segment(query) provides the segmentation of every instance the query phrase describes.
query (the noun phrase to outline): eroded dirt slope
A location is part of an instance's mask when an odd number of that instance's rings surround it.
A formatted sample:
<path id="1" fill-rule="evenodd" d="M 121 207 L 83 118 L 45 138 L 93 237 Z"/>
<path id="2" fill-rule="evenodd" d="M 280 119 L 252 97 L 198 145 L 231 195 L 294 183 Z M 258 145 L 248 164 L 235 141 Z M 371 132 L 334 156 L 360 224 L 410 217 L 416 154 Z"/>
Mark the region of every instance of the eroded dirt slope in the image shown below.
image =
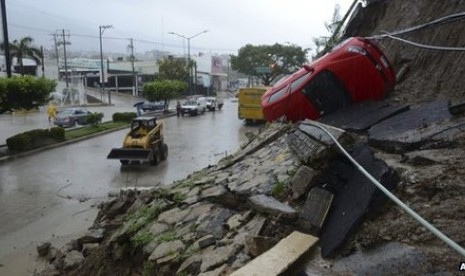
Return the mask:
<path id="1" fill-rule="evenodd" d="M 463 63 L 465 56 L 465 51 L 443 51 L 424 49 L 412 46 L 399 41 L 387 38 L 379 41 L 382 48 L 392 62 L 396 71 L 400 71 L 404 64 L 408 65 L 409 70 L 404 80 L 399 83 L 391 96 L 391 100 L 415 104 L 439 98 L 449 99 L 453 102 L 464 102 L 465 70 Z M 465 1 L 456 0 L 444 1 L 426 0 L 420 1 L 386 0 L 384 1 L 374 1 L 365 8 L 360 9 L 347 28 L 346 36 L 361 36 L 368 37 L 381 34 L 385 32 L 393 32 L 419 25 L 450 15 L 465 12 Z M 448 23 L 432 25 L 424 29 L 400 36 L 399 37 L 422 44 L 453 47 L 465 47 L 465 37 L 462 33 L 465 19 Z"/>
<path id="2" fill-rule="evenodd" d="M 394 154 L 379 153 L 379 157 L 399 172 L 402 179 L 401 184 L 396 193 L 399 197 L 426 219 L 459 244 L 464 245 L 463 226 L 465 207 L 463 201 L 465 193 L 465 178 L 464 161 L 465 137 L 462 133 L 455 137 L 456 146 Z M 404 79 L 400 80 L 396 88 L 387 100 L 404 104 L 415 105 L 439 99 L 448 99 L 452 103 L 465 103 L 465 68 L 463 64 L 465 57 L 465 51 L 441 51 L 418 48 L 392 39 L 381 39 L 379 43 L 392 62 L 397 72 L 406 64 L 409 70 Z M 465 1 L 435 1 L 431 0 L 417 1 L 389 0 L 391 1 L 374 1 L 365 8 L 361 9 L 348 26 L 345 36 L 372 36 L 381 34 L 385 31 L 392 32 L 422 24 L 450 15 L 465 12 Z M 438 262 L 450 267 L 458 263 L 459 255 L 422 227 L 391 202 L 391 208 L 386 208 L 381 215 L 364 223 L 354 240 L 354 246 L 367 249 L 388 241 L 398 241 L 418 247 L 430 252 Z M 439 24 L 408 34 L 400 35 L 401 38 L 424 44 L 440 46 L 457 47 L 465 47 L 465 38 L 462 34 L 465 20 L 461 19 L 450 23 Z"/>

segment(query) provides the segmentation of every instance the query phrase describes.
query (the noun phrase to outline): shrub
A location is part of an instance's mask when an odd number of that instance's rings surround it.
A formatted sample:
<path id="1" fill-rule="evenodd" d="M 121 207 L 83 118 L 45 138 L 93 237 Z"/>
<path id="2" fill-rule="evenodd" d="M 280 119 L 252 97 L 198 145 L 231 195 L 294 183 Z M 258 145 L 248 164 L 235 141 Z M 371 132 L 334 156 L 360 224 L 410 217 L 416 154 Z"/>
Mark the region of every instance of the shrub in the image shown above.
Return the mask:
<path id="1" fill-rule="evenodd" d="M 96 112 L 94 113 L 88 114 L 86 118 L 87 123 L 93 125 L 97 125 L 102 122 L 102 119 L 104 115 L 103 113 Z"/>
<path id="2" fill-rule="evenodd" d="M 65 140 L 65 130 L 63 128 L 59 127 L 54 127 L 49 130 L 49 136 L 53 139 L 58 142 L 61 142 Z"/>
<path id="3" fill-rule="evenodd" d="M 26 133 L 21 133 L 7 139 L 6 141 L 8 149 L 13 152 L 17 152 L 24 151 L 28 149 L 31 143 L 31 141 L 30 136 Z"/>
<path id="4" fill-rule="evenodd" d="M 49 98 L 49 94 L 55 89 L 56 85 L 55 81 L 42 78 L 37 78 L 30 76 L 24 76 L 22 77 L 4 78 L 0 78 L 0 113 L 10 110 L 19 109 L 31 109 L 36 108 L 44 104 Z"/>
<path id="5" fill-rule="evenodd" d="M 119 113 L 114 113 L 112 116 L 112 120 L 115 122 L 128 122 L 128 123 L 132 121 L 132 119 L 136 118 L 137 116 L 138 115 L 134 112 L 122 112 L 124 113 L 117 112 Z"/>
<path id="6" fill-rule="evenodd" d="M 11 137 L 6 140 L 8 149 L 13 152 L 20 152 L 37 148 L 61 142 L 65 140 L 65 133 L 64 129 L 57 127 L 49 129 L 37 129 L 21 133 Z"/>

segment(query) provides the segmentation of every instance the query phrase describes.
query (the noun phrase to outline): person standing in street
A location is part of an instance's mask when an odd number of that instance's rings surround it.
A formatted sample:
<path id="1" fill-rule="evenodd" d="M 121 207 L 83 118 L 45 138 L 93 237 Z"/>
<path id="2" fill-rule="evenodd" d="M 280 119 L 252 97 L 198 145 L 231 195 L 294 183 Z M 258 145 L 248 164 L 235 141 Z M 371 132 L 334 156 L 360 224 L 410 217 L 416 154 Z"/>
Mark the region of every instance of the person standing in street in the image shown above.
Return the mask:
<path id="1" fill-rule="evenodd" d="M 181 114 L 181 105 L 180 101 L 177 101 L 176 110 L 176 114 L 178 118 Z"/>
<path id="2" fill-rule="evenodd" d="M 57 112 L 57 109 L 55 105 L 52 101 L 50 101 L 48 106 L 47 109 L 48 120 L 49 122 L 53 122 L 55 120 Z"/>

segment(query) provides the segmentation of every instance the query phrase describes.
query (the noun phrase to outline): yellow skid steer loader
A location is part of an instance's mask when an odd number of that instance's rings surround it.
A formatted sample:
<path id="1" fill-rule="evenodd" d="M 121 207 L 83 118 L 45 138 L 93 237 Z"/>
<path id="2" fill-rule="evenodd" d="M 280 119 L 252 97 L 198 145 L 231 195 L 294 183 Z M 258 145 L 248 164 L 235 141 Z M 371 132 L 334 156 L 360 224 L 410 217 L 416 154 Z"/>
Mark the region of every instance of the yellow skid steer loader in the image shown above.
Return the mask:
<path id="1" fill-rule="evenodd" d="M 132 119 L 130 131 L 126 135 L 124 139 L 122 148 L 113 148 L 107 156 L 108 159 L 119 159 L 122 165 L 124 165 L 135 162 L 140 164 L 147 162 L 152 165 L 156 165 L 161 161 L 166 160 L 168 153 L 168 146 L 164 143 L 163 136 L 163 124 L 156 121 L 156 117 L 148 116 L 143 116 Z"/>

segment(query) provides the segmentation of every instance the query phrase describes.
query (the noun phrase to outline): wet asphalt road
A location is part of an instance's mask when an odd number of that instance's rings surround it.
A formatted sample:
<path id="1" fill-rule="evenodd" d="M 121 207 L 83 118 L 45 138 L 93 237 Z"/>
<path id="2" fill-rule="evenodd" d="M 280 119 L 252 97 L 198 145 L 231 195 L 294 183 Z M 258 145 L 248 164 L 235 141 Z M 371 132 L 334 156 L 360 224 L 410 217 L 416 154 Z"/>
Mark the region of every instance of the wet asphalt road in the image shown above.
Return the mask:
<path id="1" fill-rule="evenodd" d="M 164 123 L 164 136 L 169 148 L 168 159 L 157 166 L 146 165 L 121 167 L 119 160 L 107 160 L 106 157 L 111 148 L 121 146 L 123 138 L 127 130 L 122 130 L 66 146 L 57 148 L 0 164 L 0 257 L 4 254 L 9 254 L 14 249 L 32 242 L 39 242 L 61 233 L 66 233 L 68 227 L 72 232 L 72 225 L 79 222 L 79 214 L 91 208 L 92 204 L 105 200 L 109 192 L 117 192 L 120 188 L 130 186 L 150 186 L 165 185 L 184 178 L 193 172 L 214 164 L 223 157 L 236 151 L 245 139 L 245 131 L 257 131 L 257 128 L 245 127 L 237 117 L 237 104 L 226 98 L 223 110 L 192 117 L 171 117 L 160 120 Z M 66 224 L 60 223 L 67 220 Z"/>

